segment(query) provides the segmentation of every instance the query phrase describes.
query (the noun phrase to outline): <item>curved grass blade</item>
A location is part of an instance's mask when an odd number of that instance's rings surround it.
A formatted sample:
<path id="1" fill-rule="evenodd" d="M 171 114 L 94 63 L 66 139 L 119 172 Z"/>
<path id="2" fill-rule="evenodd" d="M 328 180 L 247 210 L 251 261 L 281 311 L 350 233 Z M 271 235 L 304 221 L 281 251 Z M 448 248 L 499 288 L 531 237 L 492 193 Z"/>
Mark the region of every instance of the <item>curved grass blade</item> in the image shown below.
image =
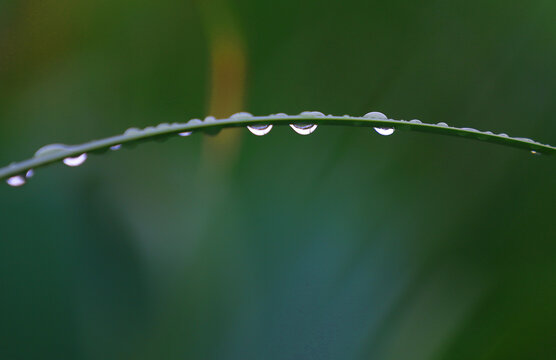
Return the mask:
<path id="1" fill-rule="evenodd" d="M 162 138 L 179 134 L 187 134 L 198 131 L 210 133 L 215 133 L 224 128 L 254 126 L 300 124 L 334 125 L 403 130 L 437 133 L 443 135 L 458 136 L 524 149 L 532 152 L 548 155 L 556 153 L 556 147 L 525 138 L 511 137 L 505 134 L 495 134 L 489 131 L 480 131 L 475 129 L 451 127 L 444 123 L 433 124 L 423 123 L 418 120 L 398 120 L 376 117 L 363 117 L 323 115 L 317 112 L 307 112 L 297 115 L 290 115 L 282 114 L 263 116 L 253 116 L 247 113 L 239 113 L 228 118 L 219 120 L 208 116 L 204 121 L 193 119 L 185 123 L 161 124 L 155 127 L 148 127 L 144 129 L 130 128 L 122 134 L 77 145 L 70 145 L 58 146 L 56 151 L 45 151 L 39 152 L 30 159 L 14 163 L 0 169 L 0 180 L 23 176 L 28 172 L 52 163 L 60 162 L 69 158 L 76 158 L 83 154 L 92 154 L 101 153 L 124 146 L 133 145 L 143 141 Z"/>

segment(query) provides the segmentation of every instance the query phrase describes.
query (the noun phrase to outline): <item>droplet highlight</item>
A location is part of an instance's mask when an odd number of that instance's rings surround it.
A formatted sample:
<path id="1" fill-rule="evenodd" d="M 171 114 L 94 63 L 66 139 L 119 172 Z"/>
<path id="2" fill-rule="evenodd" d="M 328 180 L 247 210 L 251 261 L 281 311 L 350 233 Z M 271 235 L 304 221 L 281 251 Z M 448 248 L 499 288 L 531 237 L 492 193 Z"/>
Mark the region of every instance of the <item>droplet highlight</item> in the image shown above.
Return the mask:
<path id="1" fill-rule="evenodd" d="M 310 134 L 316 130 L 317 126 L 316 124 L 290 124 L 290 127 L 297 133 L 301 135 L 308 135 Z"/>
<path id="2" fill-rule="evenodd" d="M 267 134 L 272 130 L 273 126 L 274 125 L 270 124 L 268 125 L 259 125 L 247 126 L 247 129 L 253 134 L 257 136 L 263 136 Z"/>
<path id="3" fill-rule="evenodd" d="M 121 144 L 116 144 L 118 145 L 114 145 L 110 147 L 110 150 L 115 151 L 120 150 L 122 146 Z"/>
<path id="4" fill-rule="evenodd" d="M 72 167 L 76 167 L 82 165 L 87 159 L 87 154 L 85 153 L 82 154 L 76 157 L 68 157 L 63 160 L 63 163 L 68 166 Z"/>
<path id="5" fill-rule="evenodd" d="M 23 186 L 26 182 L 25 178 L 23 176 L 19 175 L 8 178 L 6 181 L 7 184 L 13 187 L 18 187 Z"/>
<path id="6" fill-rule="evenodd" d="M 182 132 L 178 133 L 179 136 L 186 137 L 191 135 L 192 133 L 192 131 L 188 131 L 186 132 Z"/>
<path id="7" fill-rule="evenodd" d="M 395 129 L 393 128 L 381 128 L 375 127 L 374 129 L 377 133 L 381 135 L 386 136 L 392 135 L 395 131 Z"/>
<path id="8" fill-rule="evenodd" d="M 25 177 L 26 178 L 28 179 L 33 177 L 34 175 L 34 170 L 32 169 L 30 169 L 26 172 Z"/>

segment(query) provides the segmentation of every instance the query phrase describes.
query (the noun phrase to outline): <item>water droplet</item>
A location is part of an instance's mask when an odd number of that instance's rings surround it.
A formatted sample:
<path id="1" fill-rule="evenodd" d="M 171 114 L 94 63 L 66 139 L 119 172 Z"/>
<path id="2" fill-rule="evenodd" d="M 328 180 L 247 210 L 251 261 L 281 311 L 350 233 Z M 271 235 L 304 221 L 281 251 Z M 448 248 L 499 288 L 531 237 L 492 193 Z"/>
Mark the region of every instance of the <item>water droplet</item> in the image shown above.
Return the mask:
<path id="1" fill-rule="evenodd" d="M 290 127 L 297 133 L 301 135 L 308 135 L 312 133 L 317 128 L 317 124 L 308 124 L 299 123 L 295 124 L 290 124 Z"/>
<path id="2" fill-rule="evenodd" d="M 142 131 L 140 129 L 136 128 L 128 128 L 124 133 L 124 135 L 129 136 L 137 135 L 141 133 Z"/>
<path id="3" fill-rule="evenodd" d="M 110 147 L 110 150 L 115 151 L 119 150 L 120 148 L 121 150 L 122 145 L 120 144 L 116 144 L 118 145 L 114 145 Z"/>
<path id="4" fill-rule="evenodd" d="M 190 120 L 186 123 L 191 125 L 194 124 L 198 124 L 202 123 L 202 120 L 195 118 Z"/>
<path id="5" fill-rule="evenodd" d="M 172 126 L 168 123 L 161 123 L 155 127 L 157 128 L 155 129 L 161 130 L 170 129 L 171 127 Z"/>
<path id="6" fill-rule="evenodd" d="M 422 121 L 421 121 L 417 119 L 412 119 L 414 120 L 411 120 L 408 122 L 418 124 L 422 124 Z"/>
<path id="7" fill-rule="evenodd" d="M 461 130 L 472 132 L 478 132 L 478 130 L 477 129 L 464 127 L 465 128 L 461 128 Z"/>
<path id="8" fill-rule="evenodd" d="M 25 178 L 23 176 L 19 175 L 8 178 L 7 181 L 6 179 L 7 184 L 13 187 L 18 187 L 23 186 L 26 182 Z"/>
<path id="9" fill-rule="evenodd" d="M 35 157 L 39 157 L 46 156 L 65 151 L 70 149 L 70 147 L 66 145 L 62 144 L 50 144 L 42 147 L 35 152 Z"/>
<path id="10" fill-rule="evenodd" d="M 536 155 L 542 155 L 540 153 L 534 150 L 531 150 L 531 154 Z"/>
<path id="11" fill-rule="evenodd" d="M 212 122 L 216 121 L 216 118 L 213 116 L 209 116 L 205 117 L 204 121 L 207 122 Z"/>
<path id="12" fill-rule="evenodd" d="M 178 133 L 178 135 L 183 137 L 190 136 L 192 133 L 192 131 L 185 131 L 187 132 L 182 132 Z"/>
<path id="13" fill-rule="evenodd" d="M 436 124 L 438 125 L 436 126 L 444 127 L 448 127 L 448 124 L 444 122 L 440 122 Z"/>
<path id="14" fill-rule="evenodd" d="M 377 133 L 381 135 L 386 136 L 392 135 L 395 131 L 395 129 L 393 128 L 381 128 L 375 127 L 374 129 Z"/>
<path id="15" fill-rule="evenodd" d="M 497 135 L 501 137 L 507 137 L 505 138 L 509 137 L 509 135 L 505 133 L 501 133 Z"/>
<path id="16" fill-rule="evenodd" d="M 231 116 L 230 115 L 230 119 L 247 118 L 253 117 L 253 115 L 247 112 L 238 112 L 240 113 L 236 113 Z"/>
<path id="17" fill-rule="evenodd" d="M 33 169 L 29 169 L 26 173 L 25 177 L 28 179 L 33 177 L 34 175 L 34 171 Z"/>
<path id="18" fill-rule="evenodd" d="M 534 140 L 528 138 L 516 137 L 514 139 L 526 142 L 534 143 Z"/>
<path id="19" fill-rule="evenodd" d="M 85 162 L 87 158 L 87 154 L 85 153 L 82 154 L 76 157 L 68 157 L 63 160 L 63 163 L 68 166 L 72 167 L 76 167 L 81 165 Z"/>
<path id="20" fill-rule="evenodd" d="M 386 115 L 380 112 L 370 112 L 366 114 L 362 117 L 376 120 L 386 120 L 388 119 Z"/>
<path id="21" fill-rule="evenodd" d="M 322 112 L 314 111 L 304 111 L 299 114 L 300 116 L 304 116 L 321 117 L 325 117 L 325 116 Z"/>
<path id="22" fill-rule="evenodd" d="M 255 135 L 260 136 L 262 136 L 268 134 L 271 130 L 273 126 L 274 125 L 268 124 L 270 125 L 259 125 L 247 126 L 248 130 Z"/>
<path id="23" fill-rule="evenodd" d="M 270 115 L 270 117 L 279 118 L 287 118 L 288 116 L 287 114 L 283 113 L 276 113 L 278 114 L 274 114 Z"/>

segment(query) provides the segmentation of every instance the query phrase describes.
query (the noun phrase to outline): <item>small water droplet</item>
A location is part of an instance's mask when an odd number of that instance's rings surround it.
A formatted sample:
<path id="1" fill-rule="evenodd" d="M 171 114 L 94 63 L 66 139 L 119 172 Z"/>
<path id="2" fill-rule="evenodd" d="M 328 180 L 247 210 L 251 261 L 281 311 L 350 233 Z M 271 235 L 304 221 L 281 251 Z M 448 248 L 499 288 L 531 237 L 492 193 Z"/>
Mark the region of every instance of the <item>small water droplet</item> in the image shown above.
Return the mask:
<path id="1" fill-rule="evenodd" d="M 198 124 L 202 123 L 202 120 L 195 118 L 190 120 L 186 123 L 191 125 L 194 124 Z"/>
<path id="2" fill-rule="evenodd" d="M 141 133 L 142 131 L 140 129 L 136 128 L 128 128 L 124 133 L 124 135 L 129 136 L 137 135 Z"/>
<path id="3" fill-rule="evenodd" d="M 509 137 L 509 135 L 505 133 L 501 133 L 497 135 L 501 137 L 507 137 L 505 138 Z"/>
<path id="4" fill-rule="evenodd" d="M 271 130 L 273 126 L 274 125 L 268 124 L 270 125 L 259 125 L 247 126 L 248 130 L 255 135 L 260 136 L 262 136 L 268 134 Z"/>
<path id="5" fill-rule="evenodd" d="M 72 167 L 76 167 L 81 165 L 85 162 L 87 158 L 87 154 L 85 153 L 82 154 L 76 157 L 68 157 L 63 160 L 63 163 L 68 166 Z"/>
<path id="6" fill-rule="evenodd" d="M 297 133 L 301 135 L 308 135 L 315 131 L 318 125 L 314 124 L 308 124 L 298 123 L 296 124 L 290 124 L 290 127 Z"/>
<path id="7" fill-rule="evenodd" d="M 465 128 L 461 128 L 461 130 L 472 132 L 478 132 L 478 130 L 477 129 L 464 127 Z"/>
<path id="8" fill-rule="evenodd" d="M 70 147 L 66 145 L 62 144 L 50 144 L 42 147 L 36 151 L 34 156 L 36 157 L 40 157 L 50 155 L 68 150 Z"/>
<path id="9" fill-rule="evenodd" d="M 362 117 L 376 120 L 388 120 L 387 116 L 384 114 L 380 112 L 370 112 L 366 114 Z"/>
<path id="10" fill-rule="evenodd" d="M 418 124 L 422 124 L 422 121 L 421 121 L 417 119 L 412 119 L 414 120 L 411 120 L 408 122 Z"/>
<path id="11" fill-rule="evenodd" d="M 213 116 L 209 116 L 205 117 L 204 121 L 207 122 L 212 122 L 216 121 L 216 118 Z"/>
<path id="12" fill-rule="evenodd" d="M 187 132 L 182 132 L 178 133 L 178 135 L 183 137 L 190 136 L 192 133 L 192 131 L 185 131 Z"/>
<path id="13" fill-rule="evenodd" d="M 531 150 L 531 154 L 536 155 L 541 155 L 541 153 L 534 150 Z"/>
<path id="14" fill-rule="evenodd" d="M 114 145 L 110 147 L 110 150 L 115 151 L 119 150 L 120 148 L 121 150 L 122 145 L 120 144 L 116 144 L 118 145 Z"/>
<path id="15" fill-rule="evenodd" d="M 325 117 L 325 116 L 322 112 L 314 111 L 304 111 L 299 114 L 300 116 L 304 116 L 321 117 Z"/>
<path id="16" fill-rule="evenodd" d="M 436 126 L 444 127 L 448 127 L 448 124 L 444 122 L 440 122 L 436 124 L 438 125 Z"/>
<path id="17" fill-rule="evenodd" d="M 250 113 L 246 112 L 238 112 L 240 113 L 236 113 L 230 116 L 230 119 L 245 118 L 249 118 L 254 116 Z"/>
<path id="18" fill-rule="evenodd" d="M 23 186 L 26 182 L 25 178 L 23 176 L 19 175 L 8 178 L 7 181 L 6 179 L 7 184 L 13 187 L 18 187 Z"/>
<path id="19" fill-rule="evenodd" d="M 534 140 L 533 140 L 529 138 L 515 137 L 514 139 L 526 142 L 534 143 Z"/>
<path id="20" fill-rule="evenodd" d="M 276 113 L 278 114 L 274 114 L 270 115 L 270 117 L 279 118 L 287 118 L 288 116 L 287 114 L 283 113 Z"/>
<path id="21" fill-rule="evenodd" d="M 33 177 L 34 175 L 34 171 L 33 169 L 29 169 L 26 173 L 25 177 L 28 179 Z"/>
<path id="22" fill-rule="evenodd" d="M 374 127 L 374 129 L 377 133 L 381 135 L 386 136 L 392 135 L 395 131 L 395 129 L 393 128 L 382 128 Z"/>
<path id="23" fill-rule="evenodd" d="M 156 129 L 160 130 L 169 129 L 171 128 L 171 125 L 168 123 L 161 123 L 156 126 Z"/>

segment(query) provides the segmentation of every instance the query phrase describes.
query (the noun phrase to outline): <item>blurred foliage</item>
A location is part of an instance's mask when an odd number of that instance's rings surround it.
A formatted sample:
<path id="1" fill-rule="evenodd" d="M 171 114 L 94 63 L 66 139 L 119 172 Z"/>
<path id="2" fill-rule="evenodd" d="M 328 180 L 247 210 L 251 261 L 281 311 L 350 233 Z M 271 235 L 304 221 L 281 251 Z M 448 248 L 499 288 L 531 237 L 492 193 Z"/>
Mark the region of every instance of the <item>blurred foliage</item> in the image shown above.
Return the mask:
<path id="1" fill-rule="evenodd" d="M 312 136 L 300 137 L 284 126 L 259 139 L 242 129 L 228 130 L 210 140 L 201 136 L 144 144 L 133 150 L 90 159 L 80 168 L 45 167 L 23 188 L 0 187 L 0 358 L 4 359 L 219 359 L 490 359 L 555 358 L 556 230 L 555 160 L 513 149 L 461 139 L 403 132 L 385 138 L 358 128 L 319 127 Z M 356 115 L 375 110 L 394 117 L 498 131 L 551 143 L 556 142 L 555 102 L 556 82 L 556 3 L 549 1 L 347 1 L 327 3 L 313 0 L 268 2 L 250 0 L 146 1 L 0 0 L 0 164 L 30 156 L 38 147 L 51 142 L 76 143 L 117 133 L 125 129 L 204 116 L 213 108 L 222 113 L 240 110 L 261 114 L 309 110 Z"/>

